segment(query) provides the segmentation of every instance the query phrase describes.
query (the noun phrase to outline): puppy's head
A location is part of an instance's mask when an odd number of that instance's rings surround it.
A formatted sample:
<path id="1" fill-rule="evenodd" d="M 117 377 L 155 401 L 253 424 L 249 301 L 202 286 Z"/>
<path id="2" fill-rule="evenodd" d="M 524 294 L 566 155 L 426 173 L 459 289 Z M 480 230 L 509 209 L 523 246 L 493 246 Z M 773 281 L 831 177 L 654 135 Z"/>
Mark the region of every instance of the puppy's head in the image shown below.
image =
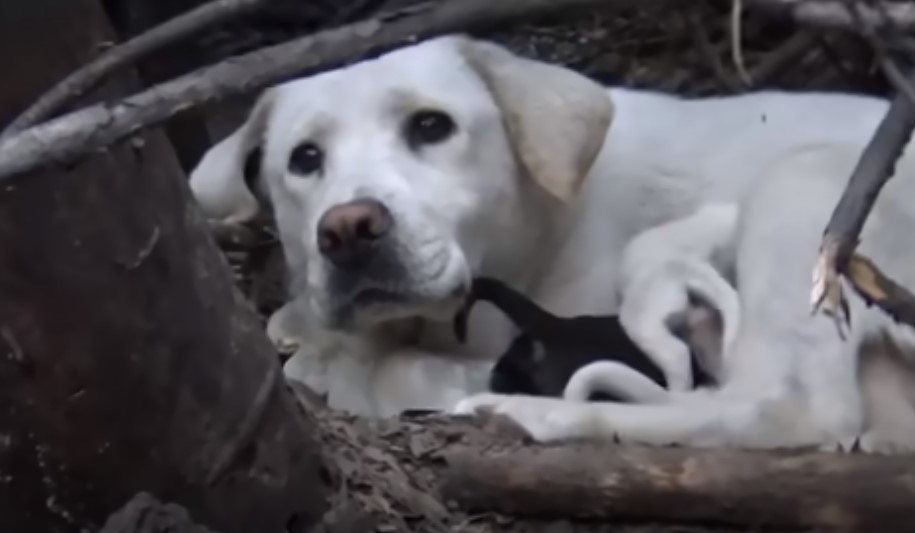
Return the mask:
<path id="1" fill-rule="evenodd" d="M 521 58 L 495 45 L 459 37 L 445 37 L 424 42 L 339 70 L 284 84 L 265 92 L 243 127 L 211 149 L 191 176 L 191 186 L 201 206 L 211 216 L 237 221 L 252 217 L 258 205 L 244 177 L 245 160 L 259 149 L 262 156 L 259 179 L 266 183 L 297 295 L 304 295 L 316 317 L 330 327 L 371 326 L 384 321 L 415 316 L 448 319 L 459 306 L 473 274 L 488 269 L 521 268 L 549 222 L 546 213 L 574 197 L 600 150 L 613 110 L 602 87 L 569 70 Z"/>

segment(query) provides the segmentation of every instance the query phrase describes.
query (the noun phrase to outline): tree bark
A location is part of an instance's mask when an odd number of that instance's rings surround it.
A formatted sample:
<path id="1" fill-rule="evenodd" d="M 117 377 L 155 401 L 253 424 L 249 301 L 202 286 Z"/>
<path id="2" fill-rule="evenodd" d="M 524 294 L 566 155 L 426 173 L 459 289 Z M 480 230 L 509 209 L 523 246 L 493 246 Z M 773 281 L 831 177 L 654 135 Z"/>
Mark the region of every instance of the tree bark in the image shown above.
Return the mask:
<path id="1" fill-rule="evenodd" d="M 222 533 L 283 530 L 294 514 L 299 524 L 315 523 L 324 512 L 328 481 L 309 422 L 286 387 L 274 353 L 254 315 L 232 287 L 230 271 L 209 236 L 206 225 L 190 202 L 189 190 L 170 147 L 160 132 L 153 131 L 70 168 L 36 172 L 0 190 L 0 531 L 31 532 L 96 531 L 107 516 L 142 490 L 186 508 L 194 521 Z M 86 61 L 111 33 L 95 0 L 0 0 L 0 68 L 17 74 L 6 78 L 0 91 L 0 121 L 12 116 L 48 85 Z M 131 77 L 109 84 L 101 95 L 108 98 L 136 89 Z"/>
<path id="2" fill-rule="evenodd" d="M 753 452 L 624 446 L 566 445 L 555 447 L 528 447 L 493 453 L 457 450 L 447 456 L 449 467 L 442 494 L 469 512 L 498 512 L 525 517 L 654 522 L 727 526 L 762 530 L 911 531 L 915 526 L 911 503 L 915 495 L 915 475 L 910 458 L 806 452 Z"/>

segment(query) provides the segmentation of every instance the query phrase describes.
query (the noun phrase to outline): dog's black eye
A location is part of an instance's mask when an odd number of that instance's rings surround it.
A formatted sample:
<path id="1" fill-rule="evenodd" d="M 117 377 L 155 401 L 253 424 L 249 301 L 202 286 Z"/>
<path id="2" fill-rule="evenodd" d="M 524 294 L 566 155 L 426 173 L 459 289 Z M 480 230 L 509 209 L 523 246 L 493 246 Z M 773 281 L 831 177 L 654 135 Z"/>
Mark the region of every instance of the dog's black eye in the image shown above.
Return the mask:
<path id="1" fill-rule="evenodd" d="M 405 133 L 406 139 L 410 146 L 417 147 L 424 144 L 433 144 L 441 142 L 450 136 L 455 131 L 456 126 L 452 118 L 447 114 L 440 111 L 428 110 L 415 112 L 408 120 Z"/>
<path id="2" fill-rule="evenodd" d="M 288 169 L 290 172 L 300 176 L 307 176 L 313 174 L 322 170 L 324 160 L 324 156 L 322 150 L 318 146 L 311 142 L 306 142 L 297 146 L 290 155 L 288 163 Z"/>

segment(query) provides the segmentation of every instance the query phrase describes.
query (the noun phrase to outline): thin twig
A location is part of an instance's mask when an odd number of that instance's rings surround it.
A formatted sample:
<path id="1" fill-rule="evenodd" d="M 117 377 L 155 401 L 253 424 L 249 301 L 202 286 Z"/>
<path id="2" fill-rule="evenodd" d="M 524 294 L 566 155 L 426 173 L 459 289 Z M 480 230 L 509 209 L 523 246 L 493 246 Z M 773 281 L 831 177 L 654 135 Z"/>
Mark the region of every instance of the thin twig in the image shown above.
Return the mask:
<path id="1" fill-rule="evenodd" d="M 3 325 L 0 329 L 0 337 L 7 345 L 10 351 L 9 358 L 18 363 L 22 363 L 26 361 L 25 353 L 13 333 L 11 329 Z"/>
<path id="2" fill-rule="evenodd" d="M 836 29 L 858 30 L 855 18 L 848 8 L 849 0 L 746 0 L 748 4 L 757 8 L 782 13 L 801 23 Z M 915 30 L 915 2 L 905 2 L 877 1 L 868 3 L 856 2 L 861 18 L 865 20 L 867 25 L 877 30 L 891 30 L 909 32 Z"/>
<path id="3" fill-rule="evenodd" d="M 743 4 L 742 0 L 732 0 L 732 5 L 730 22 L 731 48 L 732 60 L 736 70 L 741 80 L 746 87 L 750 87 L 753 83 L 746 69 L 742 49 L 742 16 Z"/>
<path id="4" fill-rule="evenodd" d="M 787 67 L 793 65 L 796 60 L 808 53 L 816 41 L 816 34 L 806 29 L 801 29 L 773 51 L 769 53 L 759 61 L 749 72 L 750 78 L 758 85 L 762 85 L 778 74 Z"/>
<path id="5" fill-rule="evenodd" d="M 144 56 L 203 30 L 262 7 L 272 0 L 215 0 L 150 29 L 120 45 L 108 49 L 94 60 L 71 74 L 44 94 L 9 124 L 0 135 L 0 142 L 52 116 L 78 97 L 89 91 L 114 72 L 131 65 Z"/>
<path id="6" fill-rule="evenodd" d="M 206 479 L 208 485 L 214 484 L 229 468 L 236 459 L 251 443 L 257 434 L 256 430 L 262 421 L 273 392 L 277 387 L 277 383 L 283 380 L 281 372 L 275 366 L 271 365 L 264 377 L 245 415 L 231 436 L 227 440 L 218 454 Z"/>
<path id="7" fill-rule="evenodd" d="M 704 23 L 699 14 L 695 12 L 691 12 L 687 18 L 687 22 L 690 26 L 699 50 L 707 59 L 715 75 L 715 77 L 722 85 L 735 92 L 742 89 L 741 85 L 730 76 L 719 56 L 718 52 L 713 45 L 704 25 Z"/>
<path id="8" fill-rule="evenodd" d="M 521 17 L 568 11 L 573 8 L 599 4 L 609 7 L 625 7 L 643 3 L 634 0 L 447 0 L 412 7 L 339 28 L 325 31 L 241 55 L 185 75 L 115 103 L 95 105 L 50 121 L 22 132 L 0 143 L 0 182 L 27 171 L 73 161 L 80 156 L 98 151 L 142 129 L 156 125 L 182 111 L 229 97 L 258 90 L 293 77 L 339 66 L 347 62 L 436 35 L 483 28 Z"/>
<path id="9" fill-rule="evenodd" d="M 135 270 L 149 257 L 159 240 L 160 236 L 160 230 L 158 226 L 154 227 L 154 228 L 146 242 L 138 253 L 136 258 L 130 262 L 124 261 L 119 262 L 128 270 Z"/>
<path id="10" fill-rule="evenodd" d="M 879 58 L 880 65 L 885 75 L 892 85 L 900 94 L 908 99 L 911 107 L 915 108 L 915 86 L 912 85 L 915 83 L 915 77 L 912 78 L 912 81 L 907 80 L 905 75 L 893 61 L 888 56 L 884 55 Z"/>

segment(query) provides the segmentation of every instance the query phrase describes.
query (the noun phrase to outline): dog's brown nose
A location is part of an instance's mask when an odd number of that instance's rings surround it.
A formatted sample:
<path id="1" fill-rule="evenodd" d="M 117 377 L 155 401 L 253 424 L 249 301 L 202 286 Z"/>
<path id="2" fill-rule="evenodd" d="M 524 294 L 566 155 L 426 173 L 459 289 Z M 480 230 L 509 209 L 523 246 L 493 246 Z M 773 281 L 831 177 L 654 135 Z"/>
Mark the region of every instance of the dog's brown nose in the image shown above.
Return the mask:
<path id="1" fill-rule="evenodd" d="M 385 205 L 375 199 L 359 199 L 349 202 L 336 205 L 327 210 L 318 222 L 317 233 L 319 252 L 337 267 L 349 269 L 357 268 L 366 262 L 375 251 L 377 242 L 390 232 L 393 221 L 390 212 Z"/>

